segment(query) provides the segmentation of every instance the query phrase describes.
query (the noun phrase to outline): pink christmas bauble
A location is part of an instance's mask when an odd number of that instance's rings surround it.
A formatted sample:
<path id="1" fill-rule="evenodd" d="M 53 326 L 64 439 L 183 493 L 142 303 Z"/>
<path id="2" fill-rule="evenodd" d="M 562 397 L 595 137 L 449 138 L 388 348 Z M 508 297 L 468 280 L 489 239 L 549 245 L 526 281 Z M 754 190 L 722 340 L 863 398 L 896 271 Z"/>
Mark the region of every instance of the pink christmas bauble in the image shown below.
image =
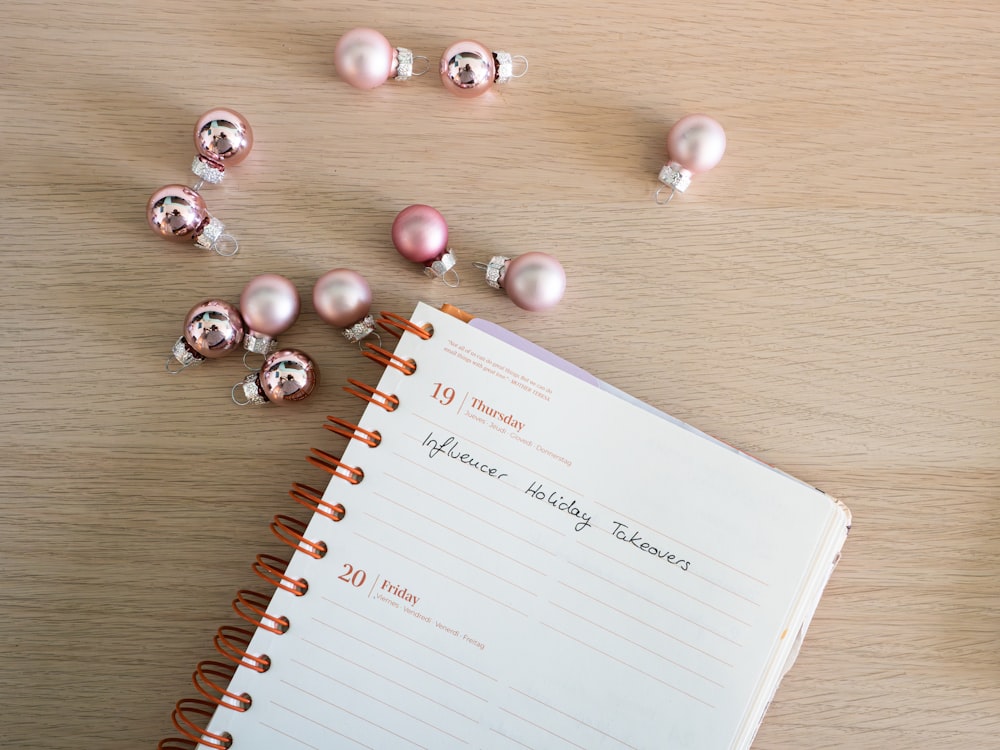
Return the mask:
<path id="1" fill-rule="evenodd" d="M 674 162 L 693 174 L 703 173 L 715 167 L 723 157 L 726 147 L 726 135 L 720 123 L 710 116 L 702 114 L 693 114 L 682 117 L 670 129 L 667 136 L 667 153 L 669 161 Z"/>
<path id="2" fill-rule="evenodd" d="M 261 274 L 248 281 L 240 297 L 240 308 L 245 322 L 251 333 L 274 337 L 288 329 L 296 320 L 300 311 L 300 298 L 295 285 L 287 278 L 277 274 Z"/>
<path id="3" fill-rule="evenodd" d="M 338 268 L 327 272 L 318 279 L 313 289 L 313 305 L 319 317 L 332 326 L 339 328 L 346 328 L 360 321 L 369 313 L 372 302 L 372 294 L 369 284 L 361 274 L 350 269 Z"/>
<path id="4" fill-rule="evenodd" d="M 500 280 L 500 284 L 514 303 L 523 309 L 530 311 L 543 311 L 553 308 L 562 298 L 566 288 L 566 277 L 564 269 L 558 260 L 552 256 L 542 252 L 529 252 L 510 260 Z"/>
<path id="5" fill-rule="evenodd" d="M 480 43 L 470 40 L 462 40 L 453 44 L 444 51 L 440 63 L 440 73 L 443 85 L 449 92 L 462 97 L 478 97 L 491 89 L 496 78 L 496 64 L 493 52 Z"/>
<path id="6" fill-rule="evenodd" d="M 184 320 L 183 336 L 189 347 L 204 358 L 220 358 L 234 351 L 240 346 L 245 332 L 243 320 L 238 310 L 228 302 L 216 299 L 206 299 L 193 306 Z"/>
<path id="7" fill-rule="evenodd" d="M 395 50 L 386 37 L 375 29 L 362 27 L 353 29 L 347 32 L 339 39 L 334 51 L 334 63 L 337 74 L 349 84 L 360 89 L 372 89 L 382 84 L 395 73 L 397 63 Z"/>
<path id="8" fill-rule="evenodd" d="M 440 212 L 430 206 L 415 203 L 399 212 L 392 225 L 392 241 L 397 250 L 404 258 L 416 262 L 425 263 L 439 257 L 448 247 L 448 226 Z"/>
<path id="9" fill-rule="evenodd" d="M 199 155 L 217 164 L 225 166 L 234 166 L 244 161 L 251 152 L 253 144 L 253 133 L 248 121 L 236 111 L 228 108 L 214 108 L 203 114 L 196 123 L 194 129 L 195 145 Z"/>
<path id="10" fill-rule="evenodd" d="M 195 241 L 210 219 L 208 209 L 201 195 L 185 185 L 172 184 L 163 187 L 153 193 L 147 204 L 147 222 L 154 232 L 167 239 Z"/>

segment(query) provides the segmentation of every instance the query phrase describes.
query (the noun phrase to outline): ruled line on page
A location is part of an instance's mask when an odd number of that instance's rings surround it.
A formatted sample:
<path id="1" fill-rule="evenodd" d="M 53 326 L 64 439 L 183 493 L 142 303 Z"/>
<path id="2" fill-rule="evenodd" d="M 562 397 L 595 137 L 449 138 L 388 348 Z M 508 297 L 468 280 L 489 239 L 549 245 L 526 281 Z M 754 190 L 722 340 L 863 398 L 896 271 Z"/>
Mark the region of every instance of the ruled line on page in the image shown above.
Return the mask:
<path id="1" fill-rule="evenodd" d="M 615 514 L 625 518 L 635 524 L 649 529 L 658 535 L 695 552 L 700 556 L 708 559 L 728 569 L 765 587 L 771 586 L 767 581 L 761 579 L 707 553 L 706 552 L 667 534 L 661 530 L 655 528 L 644 521 L 632 518 L 615 508 L 613 508 L 595 500 L 596 504 Z"/>
<path id="2" fill-rule="evenodd" d="M 606 553 L 601 550 L 581 542 L 582 545 L 591 551 L 628 569 L 633 572 L 646 578 L 653 582 L 678 593 L 707 608 L 717 612 L 747 627 L 752 627 L 751 623 L 746 621 L 726 610 L 715 606 L 697 597 L 690 593 L 668 583 L 660 578 L 651 575 L 645 571 L 625 563 L 618 558 Z M 572 561 L 570 563 L 585 573 L 595 576 L 617 587 L 621 585 Z"/>
<path id="3" fill-rule="evenodd" d="M 494 571 L 475 563 L 463 556 L 450 551 L 421 537 L 415 535 L 408 529 L 402 528 L 386 520 L 374 515 L 368 514 L 371 519 L 398 532 L 416 543 L 436 550 L 442 554 L 455 560 L 462 564 L 475 569 L 497 580 L 521 591 L 533 597 L 537 597 L 537 592 L 505 578 Z"/>
<path id="4" fill-rule="evenodd" d="M 339 731 L 297 711 L 272 700 L 270 704 L 276 707 L 313 724 L 329 732 L 368 750 L 377 750 L 377 749 Z"/>
<path id="5" fill-rule="evenodd" d="M 488 446 L 479 443 L 465 436 L 456 434 L 454 429 L 439 424 L 418 413 L 413 412 L 413 416 L 423 421 L 432 426 L 445 431 L 483 450 L 503 459 L 508 462 L 526 471 L 536 474 L 540 477 L 560 486 L 572 493 L 578 495 L 584 494 L 565 485 L 562 481 L 558 481 L 542 474 L 537 471 L 536 467 L 528 466 L 517 461 L 504 454 L 499 453 Z"/>
<path id="6" fill-rule="evenodd" d="M 626 743 L 621 739 L 598 728 L 559 708 L 536 697 L 514 687 L 509 687 L 511 691 L 520 695 L 536 703 L 546 709 L 571 720 L 578 724 L 587 728 L 631 750 L 640 750 L 640 749 Z"/>
<path id="7" fill-rule="evenodd" d="M 490 731 L 495 734 L 502 737 L 510 742 L 512 742 L 515 744 L 528 750 L 536 750 L 534 746 L 527 745 L 508 735 L 495 728 L 491 727 Z"/>
<path id="8" fill-rule="evenodd" d="M 518 609 L 508 602 L 501 601 L 459 580 L 430 567 L 423 563 L 377 541 L 355 531 L 355 536 L 394 555 L 422 568 L 434 574 L 451 581 L 461 587 L 524 617 L 529 617 L 526 613 Z"/>
<path id="9" fill-rule="evenodd" d="M 552 607 L 563 611 L 607 633 L 613 637 L 631 644 L 636 647 L 687 672 L 719 687 L 725 689 L 725 685 L 709 677 L 694 669 L 672 659 L 663 654 L 617 632 L 556 603 L 551 603 Z M 649 626 L 663 635 L 676 641 L 682 645 L 718 661 L 726 666 L 733 666 L 715 656 L 655 627 Z"/>
<path id="10" fill-rule="evenodd" d="M 451 477 L 436 471 L 417 461 L 400 453 L 393 454 L 401 460 L 414 466 L 432 475 L 457 487 L 465 492 L 479 496 L 508 514 L 516 515 L 528 522 L 544 529 L 548 532 L 564 535 L 555 524 L 546 523 L 519 511 L 489 495 L 461 483 Z M 515 493 L 519 492 L 518 488 L 502 482 L 503 487 Z"/>
<path id="11" fill-rule="evenodd" d="M 408 712 L 399 707 L 362 690 L 355 685 L 351 685 L 316 669 L 303 662 L 293 659 L 292 662 L 319 675 L 324 678 L 382 705 L 439 733 L 447 736 L 464 744 L 469 744 L 466 740 L 443 729 L 438 726 L 427 721 L 414 714 Z M 327 699 L 310 692 L 301 687 L 286 680 L 282 679 L 283 684 L 307 694 L 333 707 L 343 710 L 339 705 Z"/>
<path id="12" fill-rule="evenodd" d="M 689 571 L 692 576 L 701 580 L 708 584 L 736 597 L 744 600 L 754 606 L 759 607 L 760 603 L 738 592 L 732 590 L 726 587 L 714 580 L 700 574 L 694 571 Z"/>
<path id="13" fill-rule="evenodd" d="M 544 571 L 532 567 L 515 557 L 483 543 L 480 539 L 475 538 L 441 522 L 436 519 L 415 510 L 411 507 L 379 492 L 374 492 L 375 495 L 405 511 L 441 528 L 457 536 L 465 539 L 493 553 L 498 556 L 506 558 L 511 561 L 540 576 L 548 576 Z"/>
<path id="14" fill-rule="evenodd" d="M 573 747 L 579 748 L 581 750 L 589 750 L 586 746 L 580 745 L 565 737 L 537 723 L 515 713 L 501 706 L 500 710 L 505 713 L 544 732 L 549 735 Z"/>
<path id="15" fill-rule="evenodd" d="M 390 678 L 383 674 L 372 670 L 368 665 L 361 663 L 313 642 L 303 639 L 303 641 L 343 661 L 384 681 L 393 684 L 412 694 L 438 706 L 453 714 L 472 722 L 478 722 L 476 718 L 463 713 L 452 706 L 441 702 L 412 688 L 411 686 Z"/>
<path id="16" fill-rule="evenodd" d="M 409 641 L 425 650 L 435 654 L 477 674 L 490 681 L 497 682 L 497 678 L 479 670 L 460 660 L 437 649 L 431 647 L 422 641 L 411 637 L 350 607 L 340 602 L 335 601 L 323 595 L 321 599 L 373 625 L 380 627 L 392 635 Z M 329 624 L 314 616 L 312 619 L 320 624 L 329 626 Z"/>
<path id="17" fill-rule="evenodd" d="M 542 622 L 541 625 L 548 628 L 559 635 L 579 643 L 585 647 L 610 659 L 621 664 L 626 667 L 681 694 L 710 708 L 715 709 L 714 705 L 684 690 L 621 659 L 597 648 L 592 644 L 586 642 L 576 637 L 558 629 L 547 623 Z"/>
<path id="18" fill-rule="evenodd" d="M 308 748 L 315 750 L 322 750 L 322 748 L 307 743 L 295 736 L 275 727 L 274 726 L 263 721 L 257 722 L 262 726 L 267 728 Z"/>
<path id="19" fill-rule="evenodd" d="M 317 623 L 343 636 L 406 665 L 419 672 L 426 674 L 447 685 L 480 701 L 487 702 L 487 699 L 462 686 L 448 680 L 406 659 L 402 655 L 384 649 L 328 623 L 312 618 Z M 303 638 L 303 641 L 330 653 L 335 653 L 313 641 Z M 365 668 L 364 670 L 376 675 L 371 669 Z"/>
<path id="20" fill-rule="evenodd" d="M 452 509 L 461 513 L 511 537 L 526 545 L 531 546 L 551 556 L 556 556 L 555 552 L 540 546 L 530 540 L 520 536 L 462 507 L 429 492 L 425 489 L 413 484 L 394 474 L 386 472 L 384 476 L 395 481 L 447 506 Z M 544 528 L 549 532 L 553 529 L 537 521 L 514 511 L 510 511 L 504 506 L 499 506 L 508 514 L 512 512 Z M 471 492 L 495 503 L 491 498 L 469 489 L 449 479 L 448 481 L 465 491 Z M 410 459 L 405 459 L 411 463 L 421 466 Z"/>
<path id="21" fill-rule="evenodd" d="M 672 610 L 642 595 L 602 578 L 606 582 L 615 586 L 619 592 L 624 592 L 649 604 L 660 611 L 668 613 L 697 627 L 705 632 L 709 633 L 736 646 L 742 648 L 743 644 L 720 633 L 698 622 Z M 597 603 L 603 607 L 608 607 L 641 624 L 647 624 L 645 619 L 637 617 L 628 612 L 609 606 L 606 601 L 574 587 L 563 581 L 559 581 L 559 584 Z"/>

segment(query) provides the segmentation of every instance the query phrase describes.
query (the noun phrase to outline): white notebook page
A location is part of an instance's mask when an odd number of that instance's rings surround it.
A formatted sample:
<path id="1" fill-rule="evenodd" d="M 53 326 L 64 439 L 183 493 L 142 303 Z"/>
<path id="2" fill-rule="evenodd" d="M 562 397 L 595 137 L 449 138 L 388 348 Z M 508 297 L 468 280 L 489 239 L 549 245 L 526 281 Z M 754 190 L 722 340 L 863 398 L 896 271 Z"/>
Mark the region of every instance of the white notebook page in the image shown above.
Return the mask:
<path id="1" fill-rule="evenodd" d="M 598 389 L 448 315 L 421 304 L 413 319 L 435 325 L 431 340 L 405 335 L 395 352 L 418 363 L 412 377 L 388 367 L 378 388 L 401 399 L 395 413 L 369 406 L 360 424 L 384 437 L 376 449 L 352 440 L 342 459 L 366 472 L 360 485 L 333 478 L 326 497 L 348 508 L 340 524 L 316 514 L 305 536 L 328 543 L 329 553 L 319 561 L 297 553 L 286 574 L 309 580 L 309 592 L 301 599 L 279 589 L 268 610 L 292 621 L 285 635 L 257 632 L 249 650 L 270 655 L 273 666 L 264 675 L 240 668 L 229 689 L 254 698 L 248 713 L 218 710 L 209 730 L 233 734 L 235 748 L 728 748 L 747 738 L 748 706 L 789 651 L 811 576 L 829 566 L 830 541 L 845 519 L 829 497 L 740 454 Z"/>

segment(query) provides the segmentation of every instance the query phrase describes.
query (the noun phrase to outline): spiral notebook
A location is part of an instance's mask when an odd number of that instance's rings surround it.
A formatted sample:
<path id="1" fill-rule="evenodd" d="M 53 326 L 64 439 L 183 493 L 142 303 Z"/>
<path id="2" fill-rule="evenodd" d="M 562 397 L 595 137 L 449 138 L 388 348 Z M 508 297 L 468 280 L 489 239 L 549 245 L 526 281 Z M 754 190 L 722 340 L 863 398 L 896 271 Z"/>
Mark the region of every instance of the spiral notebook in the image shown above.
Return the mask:
<path id="1" fill-rule="evenodd" d="M 308 523 L 280 513 L 270 527 L 295 550 L 289 561 L 260 554 L 253 567 L 270 585 L 267 592 L 239 591 L 233 607 L 243 620 L 220 628 L 214 642 L 223 658 L 198 663 L 192 680 L 201 697 L 178 701 L 172 720 L 185 739 L 164 740 L 160 746 L 259 749 L 621 748 L 748 748 L 781 679 L 793 660 L 847 535 L 851 514 L 835 499 L 622 393 L 547 352 L 487 322 L 420 304 L 409 319 L 383 314 L 382 327 L 401 336 L 393 351 L 370 344 L 367 355 L 387 366 L 376 387 L 351 379 L 346 388 L 368 404 L 358 421 L 332 416 L 326 428 L 350 439 L 342 456 L 314 447 L 308 460 L 333 475 L 324 491 L 295 483 L 290 496 L 312 512 Z"/>

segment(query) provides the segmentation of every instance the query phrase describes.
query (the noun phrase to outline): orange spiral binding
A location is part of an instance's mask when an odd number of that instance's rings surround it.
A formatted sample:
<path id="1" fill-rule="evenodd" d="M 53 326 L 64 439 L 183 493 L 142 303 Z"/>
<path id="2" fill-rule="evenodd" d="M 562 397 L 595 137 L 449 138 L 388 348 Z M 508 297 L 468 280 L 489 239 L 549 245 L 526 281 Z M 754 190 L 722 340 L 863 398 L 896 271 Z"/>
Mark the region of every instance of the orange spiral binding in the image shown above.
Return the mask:
<path id="1" fill-rule="evenodd" d="M 288 631 L 290 624 L 289 618 L 283 616 L 275 617 L 266 612 L 266 608 L 269 602 L 269 597 L 253 590 L 241 589 L 232 603 L 233 609 L 240 617 L 256 627 L 260 627 L 272 633 L 280 635 Z"/>
<path id="2" fill-rule="evenodd" d="M 217 734 L 208 732 L 196 723 L 194 719 L 189 718 L 188 714 L 194 714 L 210 720 L 214 713 L 215 704 L 201 699 L 185 698 L 177 702 L 171 716 L 174 727 L 186 738 L 195 742 L 195 745 L 220 750 L 227 750 L 233 744 L 233 738 L 229 733 Z"/>
<path id="3" fill-rule="evenodd" d="M 396 314 L 391 312 L 381 311 L 377 323 L 383 330 L 399 339 L 404 332 L 408 331 L 426 340 L 433 336 L 433 327 L 428 323 L 424 327 L 418 326 L 402 316 Z"/>
<path id="4" fill-rule="evenodd" d="M 353 379 L 348 379 L 349 386 L 344 386 L 343 389 L 347 392 L 361 399 L 374 404 L 389 412 L 395 411 L 399 406 L 400 402 L 397 396 L 385 393 Z"/>
<path id="5" fill-rule="evenodd" d="M 192 677 L 192 682 L 200 697 L 181 699 L 171 713 L 172 724 L 182 736 L 165 738 L 157 746 L 158 750 L 228 750 L 235 741 L 229 733 L 211 733 L 206 730 L 218 706 L 242 713 L 251 709 L 253 699 L 249 693 L 236 694 L 227 687 L 240 666 L 262 674 L 272 667 L 268 654 L 251 654 L 248 650 L 257 628 L 281 636 L 291 628 L 289 618 L 268 613 L 271 596 L 248 589 L 240 589 L 232 603 L 233 611 L 253 629 L 226 625 L 219 628 L 213 639 L 214 648 L 226 661 L 203 660 L 198 663 Z M 278 513 L 269 524 L 273 534 L 290 547 L 317 560 L 329 551 L 326 543 L 305 538 L 308 524 L 292 516 Z M 252 565 L 254 572 L 269 584 L 298 596 L 306 595 L 309 587 L 307 581 L 286 575 L 288 562 L 274 555 L 259 554 Z M 294 483 L 288 495 L 298 504 L 335 522 L 341 521 L 347 515 L 344 505 L 324 500 L 324 492 L 305 484 Z M 364 469 L 347 465 L 328 452 L 313 447 L 307 461 L 332 475 L 358 485 L 364 478 Z M 329 415 L 324 429 L 374 448 L 382 442 L 381 432 Z M 400 398 L 350 378 L 345 391 L 388 412 L 394 412 L 400 405 Z M 408 332 L 426 340 L 435 335 L 431 325 L 419 326 L 394 313 L 382 312 L 377 325 L 398 339 Z M 415 360 L 402 358 L 376 344 L 368 343 L 363 355 L 387 367 L 392 367 L 409 377 L 417 370 Z"/>
<path id="6" fill-rule="evenodd" d="M 327 420 L 332 423 L 323 425 L 325 429 L 347 438 L 357 440 L 364 443 L 370 447 L 377 447 L 381 442 L 382 438 L 380 432 L 376 431 L 371 431 L 352 423 L 334 416 L 327 416 Z"/>
<path id="7" fill-rule="evenodd" d="M 291 516 L 280 514 L 275 515 L 270 525 L 271 531 L 283 542 L 294 549 L 300 551 L 314 559 L 320 559 L 328 553 L 328 547 L 325 542 L 308 540 L 303 534 L 307 528 L 307 524 Z"/>
<path id="8" fill-rule="evenodd" d="M 384 366 L 395 368 L 407 376 L 414 374 L 417 368 L 416 362 L 412 359 L 404 359 L 384 348 L 370 342 L 366 342 L 365 347 L 366 351 L 362 352 L 364 356 Z"/>
<path id="9" fill-rule="evenodd" d="M 233 662 L 238 666 L 244 666 L 260 673 L 266 672 L 270 668 L 271 662 L 270 658 L 265 653 L 258 656 L 248 653 L 245 649 L 249 646 L 253 633 L 245 629 L 232 626 L 223 626 L 216 632 L 213 643 L 217 651 L 224 657 Z"/>
<path id="10" fill-rule="evenodd" d="M 255 573 L 266 581 L 277 587 L 287 591 L 297 596 L 304 596 L 308 590 L 308 582 L 304 579 L 297 579 L 284 575 L 288 562 L 271 554 L 258 554 L 252 566 Z"/>
<path id="11" fill-rule="evenodd" d="M 288 494 L 299 504 L 336 522 L 342 521 L 346 514 L 346 508 L 340 504 L 331 505 L 325 502 L 320 491 L 307 485 L 295 482 Z"/>
<path id="12" fill-rule="evenodd" d="M 249 709 L 252 703 L 252 698 L 248 693 L 236 694 L 229 691 L 215 682 L 212 678 L 218 678 L 228 683 L 236 672 L 237 665 L 207 660 L 203 660 L 197 664 L 196 669 L 192 676 L 193 684 L 200 694 L 217 705 L 222 706 L 238 712 L 244 712 Z"/>
<path id="13" fill-rule="evenodd" d="M 345 480 L 352 484 L 358 484 L 364 479 L 364 471 L 358 467 L 353 467 L 343 463 L 340 459 L 325 451 L 315 448 L 309 449 L 313 455 L 307 456 L 307 460 L 313 465 L 326 471 L 332 475 Z"/>

